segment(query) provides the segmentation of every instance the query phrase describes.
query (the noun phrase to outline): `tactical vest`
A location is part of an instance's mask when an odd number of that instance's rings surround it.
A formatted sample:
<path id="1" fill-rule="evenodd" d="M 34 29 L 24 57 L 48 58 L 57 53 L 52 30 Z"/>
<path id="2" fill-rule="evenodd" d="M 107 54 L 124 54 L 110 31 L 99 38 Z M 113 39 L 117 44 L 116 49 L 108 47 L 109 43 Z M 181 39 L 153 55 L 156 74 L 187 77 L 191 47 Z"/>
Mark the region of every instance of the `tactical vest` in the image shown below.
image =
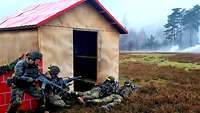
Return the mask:
<path id="1" fill-rule="evenodd" d="M 118 87 L 118 83 L 116 81 L 112 82 L 107 82 L 107 81 L 103 83 L 100 87 L 101 90 L 100 95 L 103 97 L 111 94 L 115 92 L 116 92 L 116 90 Z"/>
<path id="2" fill-rule="evenodd" d="M 15 67 L 15 71 L 17 70 L 21 71 L 22 73 L 21 75 L 17 75 L 17 73 L 15 72 L 14 79 L 16 79 L 16 81 L 15 85 L 17 85 L 19 87 L 24 88 L 31 85 L 33 83 L 27 83 L 26 81 L 20 80 L 20 78 L 21 76 L 30 77 L 34 79 L 36 79 L 37 76 L 38 78 L 39 72 L 38 66 L 34 65 L 31 65 L 27 63 L 25 59 L 24 59 L 20 61 L 19 61 Z"/>
<path id="3" fill-rule="evenodd" d="M 122 98 L 127 98 L 131 95 L 133 91 L 131 87 L 122 86 L 119 90 L 118 92 L 120 96 L 124 97 Z"/>
<path id="4" fill-rule="evenodd" d="M 24 69 L 24 75 L 22 76 L 32 77 L 30 78 L 36 79 L 34 78 L 38 77 L 39 73 L 39 70 L 37 66 L 35 65 L 29 65 L 25 68 Z"/>

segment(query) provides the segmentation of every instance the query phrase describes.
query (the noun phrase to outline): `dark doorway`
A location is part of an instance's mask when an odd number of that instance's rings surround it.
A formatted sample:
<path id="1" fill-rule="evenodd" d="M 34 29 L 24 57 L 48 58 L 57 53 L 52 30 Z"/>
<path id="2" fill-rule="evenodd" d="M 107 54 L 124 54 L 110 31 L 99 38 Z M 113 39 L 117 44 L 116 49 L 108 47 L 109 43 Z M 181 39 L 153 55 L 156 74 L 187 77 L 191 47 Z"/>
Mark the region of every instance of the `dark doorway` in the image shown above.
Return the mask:
<path id="1" fill-rule="evenodd" d="M 97 32 L 85 31 L 74 30 L 73 33 L 73 48 L 74 70 L 74 76 L 82 76 L 82 79 L 74 82 L 74 90 L 77 91 L 85 91 L 91 89 L 96 81 L 97 73 Z"/>

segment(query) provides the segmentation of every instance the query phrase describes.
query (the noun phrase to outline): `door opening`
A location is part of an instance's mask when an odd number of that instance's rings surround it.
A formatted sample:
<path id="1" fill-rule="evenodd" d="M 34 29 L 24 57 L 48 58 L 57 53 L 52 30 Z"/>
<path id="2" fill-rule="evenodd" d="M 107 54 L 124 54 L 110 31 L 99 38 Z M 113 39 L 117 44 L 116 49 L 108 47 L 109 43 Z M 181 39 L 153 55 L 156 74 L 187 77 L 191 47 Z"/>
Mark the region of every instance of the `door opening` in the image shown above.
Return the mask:
<path id="1" fill-rule="evenodd" d="M 74 30 L 73 33 L 73 52 L 74 72 L 74 76 L 82 76 L 82 79 L 77 81 L 74 81 L 74 90 L 77 91 L 85 91 L 90 89 L 93 87 L 94 87 L 97 77 L 97 32 L 85 31 Z"/>

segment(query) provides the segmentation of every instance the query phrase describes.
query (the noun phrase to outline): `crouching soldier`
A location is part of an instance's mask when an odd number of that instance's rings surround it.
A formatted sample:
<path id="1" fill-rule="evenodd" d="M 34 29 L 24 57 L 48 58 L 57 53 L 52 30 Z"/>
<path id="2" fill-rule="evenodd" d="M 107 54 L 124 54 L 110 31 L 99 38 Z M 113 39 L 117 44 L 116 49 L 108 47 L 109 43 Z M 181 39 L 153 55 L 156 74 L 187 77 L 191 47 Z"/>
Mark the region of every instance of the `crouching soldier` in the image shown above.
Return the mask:
<path id="1" fill-rule="evenodd" d="M 110 76 L 108 76 L 104 82 L 98 86 L 97 86 L 90 90 L 85 92 L 79 92 L 79 96 L 80 95 L 82 96 L 78 97 L 79 102 L 83 104 L 85 104 L 87 101 L 88 100 L 100 98 L 102 98 L 111 94 L 115 92 L 116 92 L 117 89 L 119 85 L 120 84 L 116 81 L 115 81 L 114 77 Z"/>
<path id="2" fill-rule="evenodd" d="M 128 80 L 124 82 L 124 85 L 119 88 L 116 93 L 110 95 L 106 97 L 99 99 L 95 99 L 89 100 L 86 102 L 91 103 L 103 103 L 104 105 L 99 108 L 106 110 L 107 111 L 108 111 L 115 105 L 120 104 L 123 99 L 127 99 L 132 93 L 133 95 L 133 92 L 137 91 L 138 88 L 139 87 L 133 84 L 132 83 L 132 82 Z"/>
<path id="3" fill-rule="evenodd" d="M 75 81 L 73 80 L 77 80 L 82 77 L 81 76 L 69 78 L 67 79 L 59 78 L 58 75 L 60 71 L 59 67 L 54 65 L 53 66 L 49 66 L 48 69 L 47 73 L 44 75 L 53 83 L 60 87 L 61 88 L 55 87 L 52 85 L 47 85 L 47 86 L 45 90 L 47 99 L 47 104 L 49 104 L 50 109 L 52 105 L 55 107 L 61 108 L 64 107 L 69 107 L 69 106 L 77 103 L 77 94 L 74 92 L 70 92 L 70 88 L 68 87 L 72 84 L 69 82 Z"/>
<path id="4" fill-rule="evenodd" d="M 47 105 L 48 105 L 50 106 L 46 106 L 50 108 L 52 106 L 60 107 L 64 107 L 67 106 L 63 100 L 62 101 L 61 93 L 62 91 L 59 89 L 58 89 L 55 87 L 48 85 L 47 85 L 45 90 L 47 101 Z M 45 74 L 49 80 L 57 85 L 61 86 L 64 89 L 62 90 L 67 90 L 65 91 L 69 90 L 67 86 L 65 84 L 61 84 L 60 81 L 64 80 L 63 79 L 58 77 L 58 75 L 60 72 L 60 70 L 58 66 L 53 65 L 48 67 L 48 71 Z"/>
<path id="5" fill-rule="evenodd" d="M 40 88 L 35 86 L 34 83 L 34 79 L 38 76 L 40 72 L 39 71 L 38 64 L 40 61 L 42 57 L 42 54 L 39 52 L 30 52 L 26 58 L 19 61 L 17 63 L 15 66 L 14 70 L 15 72 L 12 78 L 13 82 L 11 88 L 11 99 L 10 104 L 7 110 L 7 113 L 17 113 L 15 112 L 19 109 L 18 108 L 22 102 L 23 98 L 24 92 L 26 92 L 32 96 L 40 99 L 40 106 L 41 108 L 45 108 L 44 103 L 44 96 Z"/>

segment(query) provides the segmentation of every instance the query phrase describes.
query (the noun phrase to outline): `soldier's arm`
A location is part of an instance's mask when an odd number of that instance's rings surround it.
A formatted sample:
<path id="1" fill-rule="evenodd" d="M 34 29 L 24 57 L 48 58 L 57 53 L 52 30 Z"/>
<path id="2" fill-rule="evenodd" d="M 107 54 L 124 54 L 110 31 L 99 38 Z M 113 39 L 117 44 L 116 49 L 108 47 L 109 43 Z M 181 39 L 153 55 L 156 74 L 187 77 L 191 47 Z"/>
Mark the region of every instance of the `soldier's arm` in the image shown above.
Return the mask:
<path id="1" fill-rule="evenodd" d="M 8 63 L 9 71 L 14 71 L 14 69 L 17 63 L 18 62 L 23 58 L 21 57 L 18 58 L 9 64 Z"/>
<path id="2" fill-rule="evenodd" d="M 20 77 L 23 76 L 24 72 L 24 67 L 25 69 L 23 62 L 21 61 L 19 61 L 16 65 L 14 69 L 15 71 L 15 75 L 16 77 Z"/>
<path id="3" fill-rule="evenodd" d="M 0 75 L 2 75 L 8 72 L 13 71 L 14 71 L 14 68 L 16 64 L 19 60 L 20 59 L 16 59 L 16 60 L 12 62 L 9 64 L 4 65 L 0 66 Z"/>
<path id="4" fill-rule="evenodd" d="M 2 65 L 4 66 L 0 66 L 0 75 L 2 75 L 8 72 L 9 71 L 9 67 L 6 65 Z"/>

